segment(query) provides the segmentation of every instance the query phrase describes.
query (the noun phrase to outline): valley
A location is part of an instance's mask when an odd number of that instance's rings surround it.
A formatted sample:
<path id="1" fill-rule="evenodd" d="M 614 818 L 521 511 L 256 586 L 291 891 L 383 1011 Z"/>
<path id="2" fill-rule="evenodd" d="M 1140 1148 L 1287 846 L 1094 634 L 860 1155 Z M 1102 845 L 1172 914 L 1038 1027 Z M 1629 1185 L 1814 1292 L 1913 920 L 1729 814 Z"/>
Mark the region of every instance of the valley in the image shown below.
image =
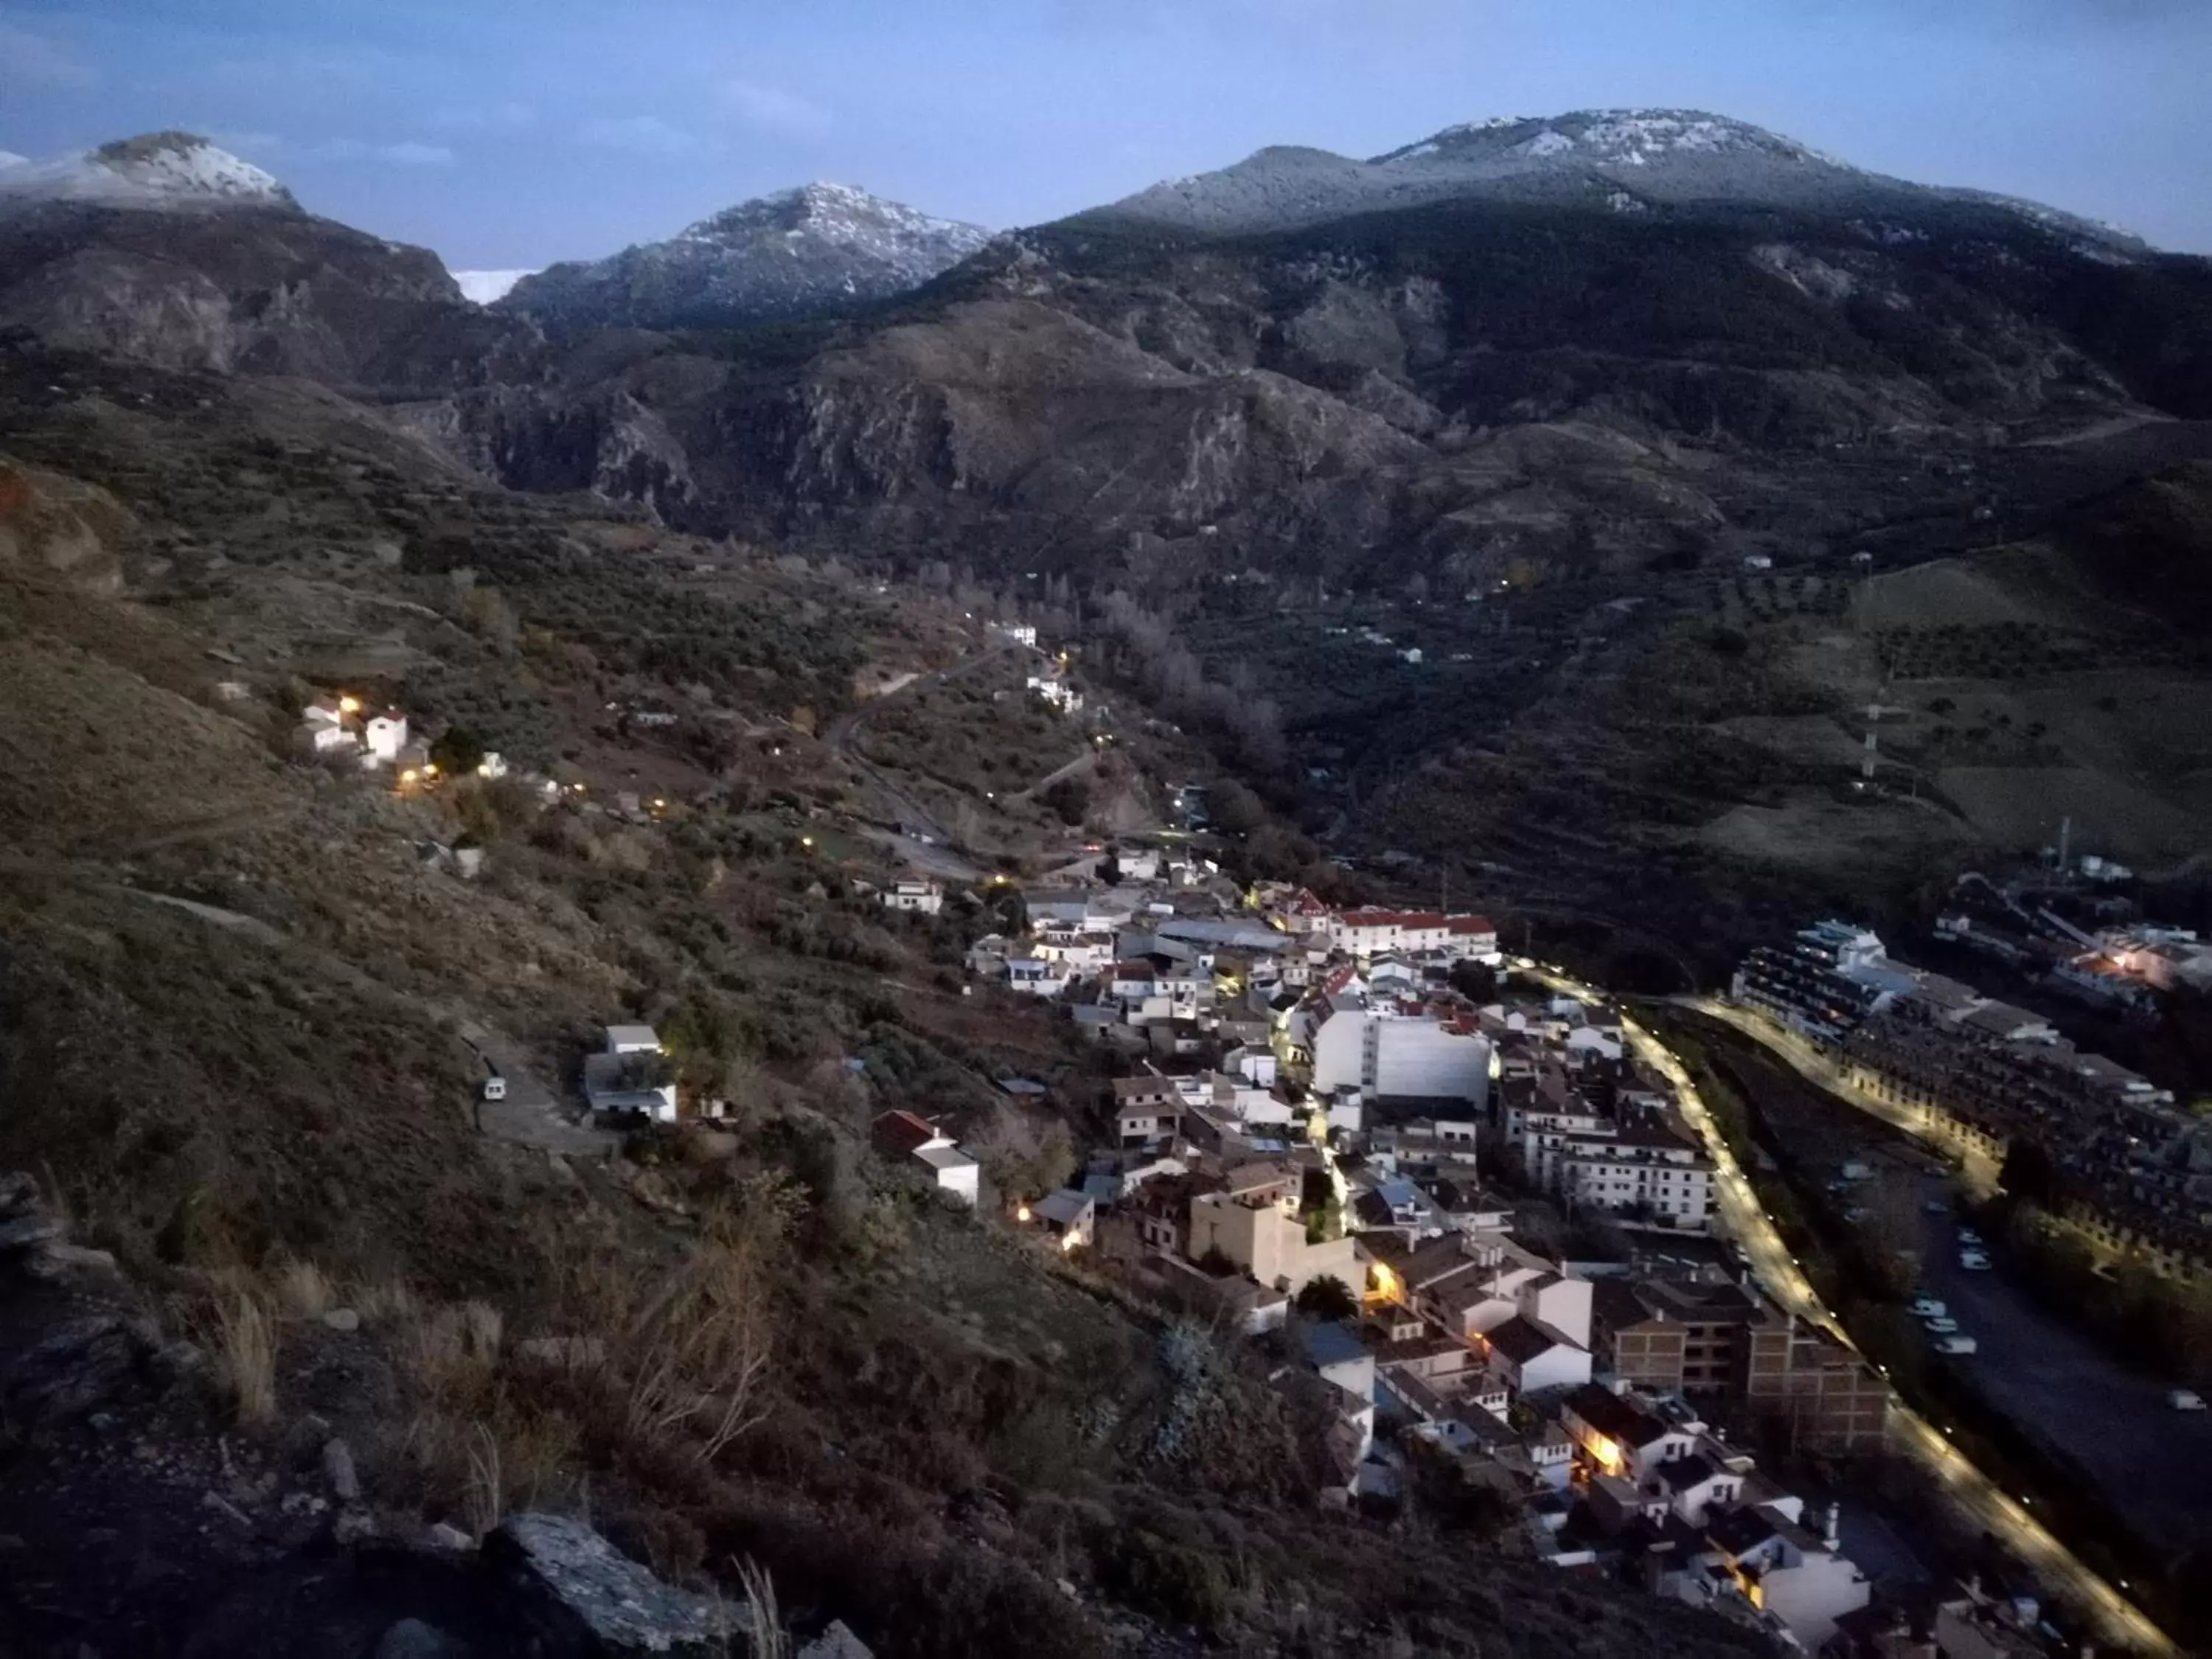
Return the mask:
<path id="1" fill-rule="evenodd" d="M 421 1565 L 432 1547 L 490 1564 L 537 1511 L 577 1514 L 665 1580 L 741 1594 L 757 1653 L 837 1624 L 878 1652 L 1762 1653 L 1868 1629 L 1921 1594 L 1867 1583 L 1823 1498 L 1861 1477 L 1932 1539 L 1930 1607 L 2037 1655 L 2196 1640 L 2189 1556 L 2087 1555 L 2023 1521 L 1834 1334 L 1684 1074 L 1608 997 L 1703 993 L 1819 915 L 1922 928 L 1965 869 L 2021 867 L 2049 842 L 2131 866 L 2178 915 L 2201 886 L 2212 794 L 2212 266 L 2029 204 L 1866 174 L 1742 123 L 1655 110 L 1454 128 L 1369 161 L 1289 149 L 1001 236 L 822 185 L 757 200 L 602 262 L 553 266 L 477 305 L 433 254 L 310 215 L 274 177 L 182 133 L 0 171 L 0 1382 L 82 1302 L 140 1333 L 76 1408 L 27 1391 L 0 1512 L 28 1537 L 43 1492 L 82 1494 L 50 1573 L 0 1550 L 0 1603 L 94 1650 L 206 1651 L 264 1617 L 289 1651 L 362 1651 L 421 1586 L 344 1625 L 315 1563 L 396 1552 L 483 1644 L 502 1641 L 483 1584 Z M 112 1594 L 136 1524 L 110 1446 L 159 1466 L 161 1549 L 191 1559 L 135 1609 Z M 1637 1372 L 1633 1334 L 1688 1309 L 1735 1358 Z M 2139 1559 L 2164 1630 L 2112 1585 Z"/>

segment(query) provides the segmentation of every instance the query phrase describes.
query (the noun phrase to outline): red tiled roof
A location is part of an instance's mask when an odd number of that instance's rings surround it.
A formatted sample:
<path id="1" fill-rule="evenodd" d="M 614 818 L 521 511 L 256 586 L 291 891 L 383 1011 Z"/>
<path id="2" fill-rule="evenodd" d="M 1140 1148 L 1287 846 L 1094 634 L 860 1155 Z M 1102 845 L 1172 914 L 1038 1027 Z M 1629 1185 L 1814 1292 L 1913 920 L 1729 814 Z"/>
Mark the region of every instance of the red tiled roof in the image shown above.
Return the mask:
<path id="1" fill-rule="evenodd" d="M 910 1152 L 938 1137 L 938 1132 L 932 1125 L 915 1114 L 902 1109 L 892 1109 L 881 1114 L 874 1121 L 873 1129 L 878 1140 L 902 1152 Z"/>

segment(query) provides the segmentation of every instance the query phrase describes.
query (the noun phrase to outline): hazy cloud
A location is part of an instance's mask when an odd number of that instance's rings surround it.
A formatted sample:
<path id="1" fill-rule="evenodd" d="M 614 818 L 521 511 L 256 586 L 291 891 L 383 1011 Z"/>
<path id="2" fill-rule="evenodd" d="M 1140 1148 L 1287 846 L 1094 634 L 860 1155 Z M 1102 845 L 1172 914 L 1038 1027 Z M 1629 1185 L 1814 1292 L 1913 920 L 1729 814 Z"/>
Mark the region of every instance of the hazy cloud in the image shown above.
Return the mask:
<path id="1" fill-rule="evenodd" d="M 815 136 L 827 130 L 832 118 L 827 108 L 804 95 L 781 88 L 737 79 L 726 82 L 719 90 L 722 106 L 743 123 L 761 131 L 794 136 Z"/>
<path id="2" fill-rule="evenodd" d="M 624 118 L 595 118 L 585 123 L 579 134 L 584 143 L 595 148 L 641 155 L 673 156 L 690 154 L 697 146 L 691 136 L 658 117 L 645 115 Z"/>
<path id="3" fill-rule="evenodd" d="M 0 75 L 24 84 L 64 89 L 82 89 L 97 85 L 100 77 L 95 69 L 47 38 L 4 21 L 0 21 L 0 64 L 6 66 Z"/>

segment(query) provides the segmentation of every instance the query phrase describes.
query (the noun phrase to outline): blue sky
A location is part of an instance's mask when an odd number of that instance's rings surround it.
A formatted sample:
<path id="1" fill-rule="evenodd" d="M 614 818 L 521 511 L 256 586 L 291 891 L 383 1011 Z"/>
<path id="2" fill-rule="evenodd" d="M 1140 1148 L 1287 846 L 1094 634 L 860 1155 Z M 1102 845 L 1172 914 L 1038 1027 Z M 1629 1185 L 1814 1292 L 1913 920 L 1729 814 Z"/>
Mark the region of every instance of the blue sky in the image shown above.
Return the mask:
<path id="1" fill-rule="evenodd" d="M 0 147 L 39 157 L 161 126 L 205 131 L 280 174 L 313 210 L 440 251 L 454 268 L 537 265 L 665 235 L 720 206 L 812 178 L 848 181 L 930 211 L 1000 227 L 1041 221 L 1282 142 L 1373 155 L 1462 119 L 1638 103 L 1702 107 L 1759 122 L 1863 165 L 1923 180 L 2004 190 L 2115 221 L 2171 247 L 2212 252 L 2212 120 L 2203 112 L 2212 58 L 2212 0 L 0 0 Z"/>

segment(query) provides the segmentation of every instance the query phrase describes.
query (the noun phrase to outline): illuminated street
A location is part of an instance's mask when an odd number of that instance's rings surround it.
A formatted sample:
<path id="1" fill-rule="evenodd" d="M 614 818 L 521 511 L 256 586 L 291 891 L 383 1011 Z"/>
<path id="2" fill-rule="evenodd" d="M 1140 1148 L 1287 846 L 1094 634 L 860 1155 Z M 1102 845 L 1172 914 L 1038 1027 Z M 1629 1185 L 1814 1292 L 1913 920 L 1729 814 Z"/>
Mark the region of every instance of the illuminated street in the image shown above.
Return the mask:
<path id="1" fill-rule="evenodd" d="M 1950 1442 L 1892 1393 L 1889 1416 L 1892 1443 L 1930 1474 L 1962 1519 L 1998 1537 L 2057 1592 L 2094 1620 L 2100 1640 L 2152 1654 L 2178 1654 L 2178 1646 L 2112 1585 L 2087 1568 L 2034 1519 L 2025 1506 L 2001 1490 L 1954 1449 Z M 1723 1218 L 1731 1233 L 1743 1243 L 1762 1289 L 1782 1306 L 1826 1328 L 1848 1344 L 1850 1340 L 1820 1302 L 1767 1217 L 1684 1068 L 1664 1044 L 1624 1013 L 1623 1026 L 1639 1057 L 1676 1087 L 1685 1117 L 1699 1134 L 1719 1170 Z M 1547 988 L 1588 1000 L 1606 1000 L 1606 994 L 1547 967 L 1522 960 L 1514 966 Z"/>

